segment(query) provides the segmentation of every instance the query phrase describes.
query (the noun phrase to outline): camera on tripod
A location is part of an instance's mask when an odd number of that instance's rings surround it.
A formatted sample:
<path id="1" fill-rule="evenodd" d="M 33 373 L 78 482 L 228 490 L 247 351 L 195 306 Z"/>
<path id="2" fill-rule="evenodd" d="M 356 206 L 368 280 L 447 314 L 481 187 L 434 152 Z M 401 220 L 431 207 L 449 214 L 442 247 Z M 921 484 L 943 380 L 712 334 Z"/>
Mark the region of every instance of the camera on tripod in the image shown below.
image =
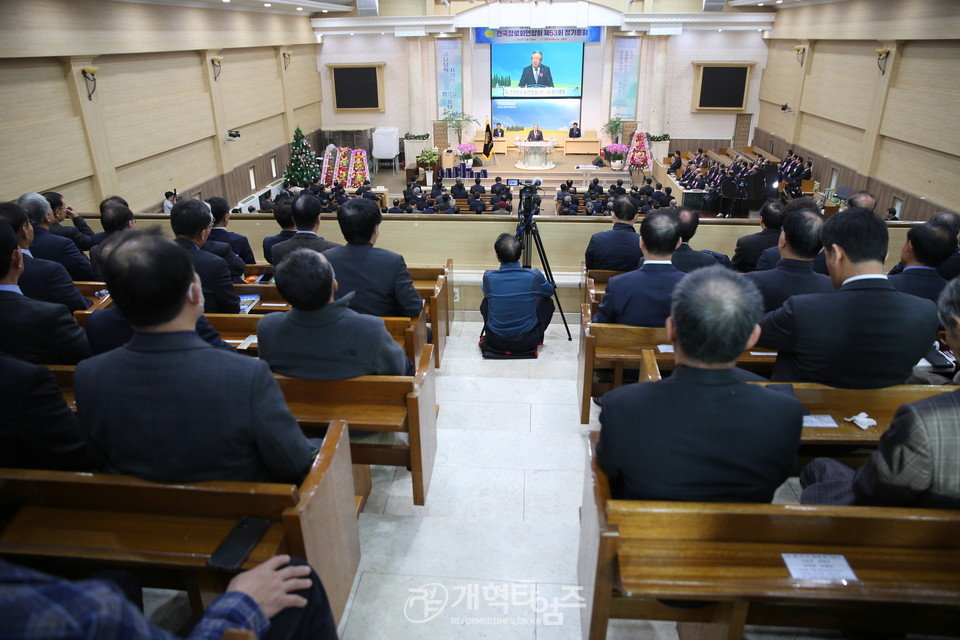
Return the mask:
<path id="1" fill-rule="evenodd" d="M 540 208 L 540 204 L 542 200 L 538 192 L 542 183 L 540 178 L 526 179 L 520 189 L 520 201 L 518 211 L 518 229 L 517 234 L 519 238 L 521 233 L 530 223 L 534 215 L 539 214 Z"/>

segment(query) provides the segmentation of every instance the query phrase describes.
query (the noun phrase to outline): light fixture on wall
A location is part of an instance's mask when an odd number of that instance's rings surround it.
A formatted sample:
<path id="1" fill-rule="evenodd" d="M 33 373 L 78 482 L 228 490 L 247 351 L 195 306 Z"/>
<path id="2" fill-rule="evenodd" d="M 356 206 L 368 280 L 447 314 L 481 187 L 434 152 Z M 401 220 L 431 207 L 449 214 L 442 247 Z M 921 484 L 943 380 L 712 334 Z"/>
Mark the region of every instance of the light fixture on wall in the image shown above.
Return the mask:
<path id="1" fill-rule="evenodd" d="M 214 80 L 217 81 L 220 75 L 222 69 L 222 65 L 223 57 L 218 56 L 211 58 L 211 64 L 213 68 L 214 72 Z"/>
<path id="2" fill-rule="evenodd" d="M 99 70 L 99 66 L 86 66 L 81 69 L 81 74 L 85 81 L 88 96 L 88 100 L 92 100 L 92 96 L 96 90 L 96 74 Z"/>
<path id="3" fill-rule="evenodd" d="M 793 113 L 793 111 L 790 107 L 788 103 L 784 103 L 780 105 L 781 112 L 782 111 L 786 113 Z"/>
<path id="4" fill-rule="evenodd" d="M 806 47 L 801 45 L 797 45 L 795 49 L 797 53 L 797 58 L 800 66 L 802 67 L 805 59 Z"/>
<path id="5" fill-rule="evenodd" d="M 881 75 L 885 75 L 886 64 L 889 57 L 890 53 L 889 49 L 883 48 L 879 49 L 874 50 L 878 56 L 878 60 L 877 61 L 878 67 L 881 71 Z"/>
<path id="6" fill-rule="evenodd" d="M 282 54 L 284 71 L 287 69 L 292 59 L 292 50 L 286 50 L 281 52 Z"/>

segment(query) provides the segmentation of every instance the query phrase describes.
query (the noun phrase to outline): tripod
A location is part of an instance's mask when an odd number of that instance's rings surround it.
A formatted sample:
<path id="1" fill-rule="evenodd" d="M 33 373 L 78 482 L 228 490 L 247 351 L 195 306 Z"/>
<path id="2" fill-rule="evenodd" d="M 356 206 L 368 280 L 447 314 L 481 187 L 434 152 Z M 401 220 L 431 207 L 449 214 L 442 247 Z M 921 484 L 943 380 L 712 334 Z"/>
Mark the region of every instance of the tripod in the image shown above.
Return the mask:
<path id="1" fill-rule="evenodd" d="M 531 241 L 536 250 L 544 270 L 545 277 L 554 287 L 554 297 L 557 309 L 560 313 L 568 337 L 568 341 L 572 341 L 572 336 L 560 302 L 555 280 L 553 276 L 539 230 L 533 216 L 539 209 L 534 203 L 528 208 L 523 206 L 522 200 L 516 235 L 521 242 L 522 250 L 521 267 L 531 269 Z M 528 214 L 523 212 L 528 209 Z M 536 200 L 540 200 L 537 195 Z"/>

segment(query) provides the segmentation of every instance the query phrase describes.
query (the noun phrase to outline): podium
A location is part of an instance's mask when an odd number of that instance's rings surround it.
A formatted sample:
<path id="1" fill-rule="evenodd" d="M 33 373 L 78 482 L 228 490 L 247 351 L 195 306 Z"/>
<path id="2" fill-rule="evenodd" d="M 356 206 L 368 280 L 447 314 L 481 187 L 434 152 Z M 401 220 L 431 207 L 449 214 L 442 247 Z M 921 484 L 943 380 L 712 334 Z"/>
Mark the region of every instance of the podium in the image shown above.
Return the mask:
<path id="1" fill-rule="evenodd" d="M 549 153 L 558 144 L 554 141 L 545 141 L 533 142 L 517 140 L 516 143 L 520 155 L 520 159 L 515 165 L 517 168 L 527 170 L 542 170 L 551 169 L 556 166 L 549 158 Z"/>

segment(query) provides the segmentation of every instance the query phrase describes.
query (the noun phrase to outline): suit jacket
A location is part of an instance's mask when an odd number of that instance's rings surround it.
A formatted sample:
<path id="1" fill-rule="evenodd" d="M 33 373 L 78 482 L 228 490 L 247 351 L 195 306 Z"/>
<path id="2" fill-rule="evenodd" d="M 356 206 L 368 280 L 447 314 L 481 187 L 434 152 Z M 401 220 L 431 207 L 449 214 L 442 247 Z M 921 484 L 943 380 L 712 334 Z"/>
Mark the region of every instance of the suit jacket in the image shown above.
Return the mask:
<path id="1" fill-rule="evenodd" d="M 285 375 L 313 380 L 337 380 L 363 375 L 403 375 L 407 373 L 409 361 L 402 348 L 387 331 L 381 318 L 360 314 L 348 308 L 351 296 L 346 296 L 314 311 L 293 310 L 283 313 L 266 314 L 257 327 L 259 358 L 268 362 L 272 370 Z"/>
<path id="2" fill-rule="evenodd" d="M 276 244 L 272 249 L 271 255 L 274 265 L 278 264 L 287 253 L 296 249 L 305 248 L 321 253 L 341 245 L 327 240 L 311 232 L 299 232 L 290 239 Z"/>
<path id="3" fill-rule="evenodd" d="M 290 239 L 296 235 L 296 230 L 281 230 L 281 232 L 273 236 L 266 237 L 263 241 L 263 254 L 266 261 L 273 264 L 272 257 L 272 247 L 279 243 Z"/>
<path id="4" fill-rule="evenodd" d="M 573 127 L 569 129 L 568 137 L 572 139 L 581 137 L 581 129 L 578 127 Z"/>
<path id="5" fill-rule="evenodd" d="M 599 465 L 609 477 L 614 497 L 631 499 L 730 502 L 770 502 L 777 487 L 792 474 L 800 437 L 803 411 L 801 404 L 790 395 L 738 381 L 732 370 L 697 369 L 680 365 L 670 377 L 660 381 L 627 385 L 608 392 L 603 399 L 600 436 L 596 452 Z"/>
<path id="6" fill-rule="evenodd" d="M 543 131 L 539 130 L 531 130 L 528 134 L 527 141 L 543 141 Z"/>
<path id="7" fill-rule="evenodd" d="M 356 294 L 349 302 L 350 308 L 359 313 L 385 317 L 405 316 L 410 317 L 419 315 L 423 306 L 423 300 L 414 286 L 412 278 L 401 255 L 369 244 L 348 244 L 325 251 L 324 255 L 334 268 L 339 288 L 335 295 L 338 300 L 354 290 Z"/>
<path id="8" fill-rule="evenodd" d="M 778 246 L 773 246 L 763 251 L 756 265 L 755 271 L 761 271 L 775 268 L 779 263 L 781 259 L 781 255 Z M 829 276 L 829 271 L 826 265 L 826 253 L 820 252 L 814 257 L 812 267 L 814 272 L 822 275 Z"/>
<path id="9" fill-rule="evenodd" d="M 936 336 L 938 320 L 935 304 L 897 291 L 886 279 L 871 279 L 845 283 L 836 294 L 810 294 L 794 296 L 786 300 L 781 308 L 765 315 L 760 321 L 762 332 L 757 346 L 778 350 L 778 354 L 771 380 L 778 381 L 815 382 L 843 388 L 879 388 L 904 383 L 921 357 L 928 351 Z"/>
<path id="10" fill-rule="evenodd" d="M 118 348 L 128 343 L 135 336 L 135 331 L 117 306 L 93 312 L 88 319 L 85 328 L 92 352 L 96 355 Z M 205 316 L 201 315 L 198 319 L 196 325 L 196 330 L 201 339 L 215 347 L 220 347 L 230 351 L 236 351 L 232 346 L 222 340 L 219 333 L 211 326 Z"/>
<path id="11" fill-rule="evenodd" d="M 74 242 L 80 251 L 88 251 L 94 244 L 94 233 L 85 220 L 82 217 L 78 216 L 71 219 L 73 225 L 67 226 L 59 223 L 51 225 L 50 232 L 62 237 L 65 237 Z"/>
<path id="12" fill-rule="evenodd" d="M 810 261 L 787 259 L 781 259 L 776 268 L 770 270 L 750 272 L 744 275 L 756 285 L 763 297 L 764 305 L 764 312 L 768 313 L 781 307 L 786 300 L 792 296 L 811 293 L 819 293 L 830 294 L 836 292 L 829 277 L 814 272 Z"/>
<path id="13" fill-rule="evenodd" d="M 553 87 L 554 85 L 550 68 L 542 64 L 539 66 L 540 78 L 534 78 L 533 66 L 529 65 L 523 69 L 520 81 L 519 80 L 518 87 L 525 87 L 529 85 L 537 85 L 549 87 Z"/>
<path id="14" fill-rule="evenodd" d="M 612 229 L 596 233 L 592 235 L 585 253 L 586 269 L 598 269 L 620 271 L 631 271 L 636 269 L 643 256 L 642 251 L 639 246 L 640 238 L 633 225 L 621 222 L 616 222 Z"/>
<path id="15" fill-rule="evenodd" d="M 501 128 L 495 128 L 492 132 L 492 137 L 499 138 L 503 138 L 504 136 L 504 130 Z"/>
<path id="16" fill-rule="evenodd" d="M 909 267 L 899 274 L 889 277 L 889 282 L 898 290 L 904 293 L 928 299 L 936 303 L 941 292 L 948 282 L 940 276 L 934 268 L 914 267 Z"/>
<path id="17" fill-rule="evenodd" d="M 73 281 L 87 281 L 94 280 L 95 276 L 90 262 L 80 251 L 72 240 L 57 235 L 39 226 L 34 226 L 34 239 L 29 249 L 35 258 L 50 260 L 61 263 L 67 270 Z"/>
<path id="18" fill-rule="evenodd" d="M 608 282 L 603 299 L 593 320 L 602 323 L 617 323 L 649 327 L 663 327 L 666 319 L 670 314 L 670 304 L 673 290 L 685 274 L 671 265 L 663 264 L 644 264 L 640 269 L 613 277 Z"/>
<path id="19" fill-rule="evenodd" d="M 227 243 L 235 254 L 246 264 L 255 264 L 256 260 L 248 239 L 244 236 L 230 231 L 223 227 L 213 227 L 207 241 L 211 241 Z"/>
<path id="20" fill-rule="evenodd" d="M 760 232 L 740 237 L 737 242 L 732 262 L 734 269 L 742 273 L 750 272 L 755 270 L 759 259 L 764 250 L 777 245 L 781 231 L 777 229 L 765 228 Z"/>
<path id="21" fill-rule="evenodd" d="M 0 377 L 4 382 L 0 387 L 0 467 L 70 470 L 88 469 L 84 439 L 77 420 L 65 403 L 61 390 L 49 369 L 43 366 L 27 363 L 0 353 Z"/>
<path id="22" fill-rule="evenodd" d="M 208 239 L 200 249 L 221 258 L 226 262 L 231 279 L 235 283 L 241 283 L 244 281 L 245 261 L 236 254 L 228 243 L 224 242 L 212 241 Z"/>
<path id="23" fill-rule="evenodd" d="M 204 313 L 239 313 L 240 307 L 239 298 L 234 289 L 227 264 L 223 259 L 209 252 L 203 251 L 192 242 L 178 237 L 175 242 L 187 250 L 193 260 L 194 268 L 201 280 L 201 285 L 205 300 L 204 307 Z"/>
<path id="24" fill-rule="evenodd" d="M 87 338 L 83 330 L 74 319 L 71 312 L 64 305 L 37 300 L 10 291 L 0 291 L 0 351 L 25 361 L 37 364 L 74 364 L 91 355 Z"/>
<path id="25" fill-rule="evenodd" d="M 693 271 L 700 268 L 714 266 L 717 262 L 712 256 L 692 249 L 688 243 L 684 242 L 673 252 L 671 260 L 674 267 L 679 271 L 686 273 Z"/>
<path id="26" fill-rule="evenodd" d="M 212 347 L 193 332 L 137 333 L 127 345 L 83 362 L 76 370 L 74 380 L 79 419 L 90 446 L 108 470 L 161 482 L 186 482 L 224 480 L 299 483 L 310 466 L 310 449 L 301 429 L 287 407 L 282 394 L 266 362 Z"/>
<path id="27" fill-rule="evenodd" d="M 74 284 L 65 267 L 57 262 L 39 259 L 24 254 L 24 269 L 18 282 L 22 292 L 27 296 L 34 299 L 65 305 L 71 312 L 88 308 L 93 303 L 83 296 Z"/>

